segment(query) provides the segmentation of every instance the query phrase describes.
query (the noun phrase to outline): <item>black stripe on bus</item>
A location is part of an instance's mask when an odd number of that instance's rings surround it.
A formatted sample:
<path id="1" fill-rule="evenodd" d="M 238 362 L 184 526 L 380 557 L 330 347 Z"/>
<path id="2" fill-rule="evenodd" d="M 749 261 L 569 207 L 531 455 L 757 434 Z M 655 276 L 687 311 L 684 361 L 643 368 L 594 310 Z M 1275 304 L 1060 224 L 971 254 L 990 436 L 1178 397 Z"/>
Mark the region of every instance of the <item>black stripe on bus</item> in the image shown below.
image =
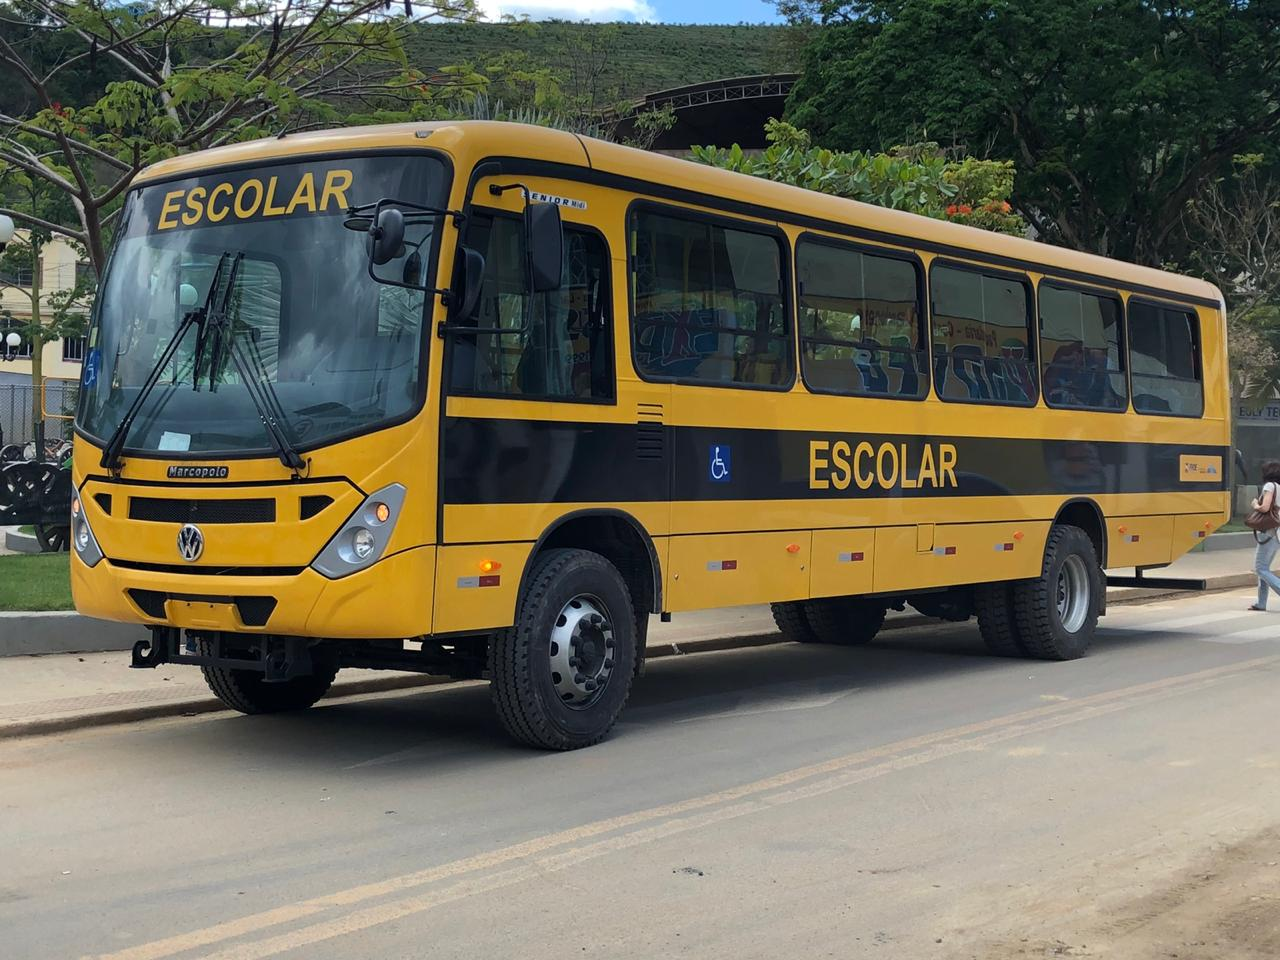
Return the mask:
<path id="1" fill-rule="evenodd" d="M 896 435 L 870 433 L 666 426 L 663 456 L 637 456 L 640 432 L 637 424 L 595 423 L 447 417 L 442 455 L 442 502 L 448 504 L 583 503 L 864 499 L 1081 495 L 1224 491 L 1228 450 L 1224 446 L 1115 441 Z M 1217 480 L 1188 482 L 1181 478 L 1181 456 L 1221 457 Z M 859 443 L 871 444 L 873 456 L 864 453 L 841 490 L 842 472 L 831 473 L 836 443 L 848 444 L 840 450 L 852 470 Z M 943 445 L 955 447 L 955 470 L 943 477 Z M 718 446 L 725 476 L 713 479 L 713 460 Z M 828 481 L 825 489 L 810 486 L 814 479 Z M 928 462 L 936 479 L 929 482 Z"/>

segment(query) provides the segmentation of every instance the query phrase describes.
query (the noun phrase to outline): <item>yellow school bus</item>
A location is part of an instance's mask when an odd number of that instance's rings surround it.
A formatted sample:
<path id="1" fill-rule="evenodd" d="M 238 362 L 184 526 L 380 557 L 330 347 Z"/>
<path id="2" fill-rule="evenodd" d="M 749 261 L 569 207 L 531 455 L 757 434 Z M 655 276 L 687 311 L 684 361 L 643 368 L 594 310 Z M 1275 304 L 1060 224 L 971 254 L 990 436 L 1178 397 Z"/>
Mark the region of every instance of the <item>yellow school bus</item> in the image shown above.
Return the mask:
<path id="1" fill-rule="evenodd" d="M 607 735 L 642 669 L 648 620 L 697 609 L 767 602 L 792 641 L 853 644 L 872 640 L 891 607 L 977 624 L 993 653 L 1065 660 L 1085 654 L 1104 606 L 1104 567 L 1161 567 L 1191 548 L 1227 518 L 1228 385 L 1223 296 L 1202 281 L 810 192 L 548 129 L 488 122 L 382 126 L 285 136 L 166 160 L 145 171 L 129 193 L 93 317 L 75 426 L 72 585 L 81 613 L 150 627 L 133 662 L 198 664 L 218 697 L 246 714 L 310 707 L 344 667 L 403 669 L 490 680 L 497 716 L 519 741 L 556 750 L 590 745 Z"/>

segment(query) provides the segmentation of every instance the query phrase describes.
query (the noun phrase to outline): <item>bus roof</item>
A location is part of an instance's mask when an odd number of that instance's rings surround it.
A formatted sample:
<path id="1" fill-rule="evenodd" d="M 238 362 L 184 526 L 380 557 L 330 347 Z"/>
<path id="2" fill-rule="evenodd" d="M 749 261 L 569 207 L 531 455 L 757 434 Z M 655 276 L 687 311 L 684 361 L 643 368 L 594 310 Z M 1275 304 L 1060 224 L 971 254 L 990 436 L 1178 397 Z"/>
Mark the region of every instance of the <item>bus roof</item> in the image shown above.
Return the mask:
<path id="1" fill-rule="evenodd" d="M 839 222 L 905 245 L 938 246 L 973 250 L 1007 260 L 1041 265 L 1057 272 L 1110 278 L 1117 286 L 1151 287 L 1218 303 L 1223 297 L 1214 285 L 1198 279 L 1048 244 L 841 198 L 549 128 L 491 121 L 446 121 L 343 128 L 300 133 L 225 146 L 160 161 L 139 174 L 137 185 L 221 167 L 316 154 L 353 153 L 370 150 L 440 148 L 455 156 L 478 160 L 488 157 L 525 157 L 662 186 L 659 193 L 701 194 L 745 208 L 749 206 L 780 212 L 779 222 Z M 751 215 L 766 217 L 770 214 L 756 209 Z"/>

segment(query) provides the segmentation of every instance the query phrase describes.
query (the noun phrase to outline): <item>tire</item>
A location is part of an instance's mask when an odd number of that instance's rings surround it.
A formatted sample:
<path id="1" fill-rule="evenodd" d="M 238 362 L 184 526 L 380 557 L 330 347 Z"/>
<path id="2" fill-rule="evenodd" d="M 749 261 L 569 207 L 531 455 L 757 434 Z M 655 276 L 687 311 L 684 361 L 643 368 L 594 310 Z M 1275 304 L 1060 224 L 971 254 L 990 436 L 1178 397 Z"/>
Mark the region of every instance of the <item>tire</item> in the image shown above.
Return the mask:
<path id="1" fill-rule="evenodd" d="M 887 609 L 879 603 L 849 597 L 815 598 L 804 603 L 804 610 L 810 627 L 817 638 L 817 642 L 848 646 L 867 644 L 876 637 L 884 622 Z"/>
<path id="2" fill-rule="evenodd" d="M 1027 655 L 1019 635 L 1013 601 L 1013 584 L 1006 582 L 977 585 L 974 590 L 974 604 L 981 636 L 989 651 L 995 655 L 1009 657 L 1022 657 Z"/>
<path id="3" fill-rule="evenodd" d="M 201 666 L 202 673 L 211 691 L 230 708 L 249 715 L 291 712 L 309 708 L 322 698 L 333 682 L 337 672 L 335 668 L 318 667 L 315 673 L 286 681 L 267 683 L 260 672 L 217 667 Z M 212 646 L 206 641 L 201 641 L 201 654 L 209 655 Z"/>
<path id="4" fill-rule="evenodd" d="M 821 642 L 811 626 L 805 613 L 805 602 L 797 601 L 771 603 L 771 610 L 775 623 L 785 639 L 793 642 L 806 643 L 814 643 Z"/>
<path id="5" fill-rule="evenodd" d="M 1092 542 L 1082 529 L 1059 524 L 1051 529 L 1046 545 L 1041 576 L 1034 580 L 1015 583 L 1013 590 L 1013 604 L 1019 638 L 1027 655 L 1045 660 L 1070 660 L 1084 656 L 1093 640 L 1105 587 L 1103 577 Z"/>
<path id="6" fill-rule="evenodd" d="M 495 633 L 490 644 L 491 697 L 500 722 L 513 738 L 526 745 L 549 750 L 572 750 L 599 743 L 609 733 L 628 698 L 636 661 L 636 623 L 630 593 L 618 570 L 600 554 L 578 549 L 552 549 L 538 556 L 529 572 L 518 599 L 514 626 Z"/>

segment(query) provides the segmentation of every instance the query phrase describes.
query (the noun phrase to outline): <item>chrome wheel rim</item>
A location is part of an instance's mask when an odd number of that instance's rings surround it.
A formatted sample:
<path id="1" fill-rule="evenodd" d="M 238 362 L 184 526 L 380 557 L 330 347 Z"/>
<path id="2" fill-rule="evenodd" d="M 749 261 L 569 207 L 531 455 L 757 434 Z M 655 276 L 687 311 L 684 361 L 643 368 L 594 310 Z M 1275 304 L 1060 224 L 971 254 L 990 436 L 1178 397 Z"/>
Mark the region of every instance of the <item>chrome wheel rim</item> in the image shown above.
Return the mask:
<path id="1" fill-rule="evenodd" d="M 574 709 L 584 709 L 595 703 L 604 693 L 614 668 L 615 643 L 614 632 L 608 609 L 600 599 L 591 595 L 577 595 L 567 602 L 558 615 L 550 637 L 549 656 L 552 682 L 559 698 L 567 706 Z"/>
<path id="2" fill-rule="evenodd" d="M 1091 586 L 1084 560 L 1077 555 L 1068 555 L 1059 572 L 1055 592 L 1056 607 L 1060 622 L 1066 631 L 1072 633 L 1078 632 L 1084 624 L 1087 617 L 1091 600 Z"/>

